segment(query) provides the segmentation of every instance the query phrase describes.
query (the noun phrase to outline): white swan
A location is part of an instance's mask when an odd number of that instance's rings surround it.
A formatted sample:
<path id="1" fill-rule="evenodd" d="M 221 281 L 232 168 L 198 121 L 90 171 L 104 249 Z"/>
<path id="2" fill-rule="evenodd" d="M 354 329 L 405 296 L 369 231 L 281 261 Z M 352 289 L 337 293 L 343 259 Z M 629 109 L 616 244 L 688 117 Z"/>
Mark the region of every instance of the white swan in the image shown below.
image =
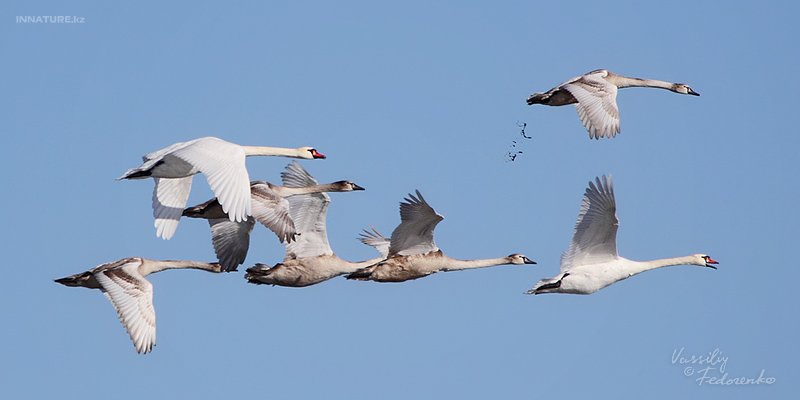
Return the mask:
<path id="1" fill-rule="evenodd" d="M 700 96 L 687 85 L 656 80 L 633 78 L 617 75 L 603 69 L 599 69 L 571 79 L 544 93 L 536 93 L 530 96 L 527 100 L 528 105 L 541 104 L 552 106 L 560 106 L 568 104 L 574 104 L 584 126 L 590 134 L 590 138 L 613 137 L 620 132 L 619 121 L 619 113 L 616 102 L 617 89 L 629 87 L 648 87 L 663 88 L 677 93 Z"/>
<path id="2" fill-rule="evenodd" d="M 200 205 L 188 208 L 183 211 L 183 216 L 207 219 L 210 225 L 215 252 L 224 271 L 231 271 L 244 262 L 249 248 L 249 239 L 256 220 L 266 227 L 274 232 L 282 242 L 289 242 L 295 239 L 297 233 L 295 225 L 290 214 L 290 203 L 286 198 L 293 196 L 312 193 L 329 192 L 348 192 L 365 189 L 350 181 L 342 181 L 326 184 L 301 187 L 291 187 L 274 185 L 264 181 L 252 181 L 251 186 L 251 198 L 252 216 L 240 222 L 231 221 L 222 209 L 217 199 L 213 199 Z M 306 172 L 296 161 L 286 167 L 290 172 L 298 169 Z"/>
<path id="3" fill-rule="evenodd" d="M 390 241 L 375 231 L 374 235 L 367 231 L 366 242 L 382 253 L 382 257 L 361 262 L 350 262 L 342 259 L 335 255 L 330 246 L 326 230 L 326 215 L 331 199 L 325 192 L 289 196 L 290 212 L 298 235 L 294 241 L 285 243 L 286 250 L 284 260 L 274 266 L 259 264 L 249 268 L 245 277 L 250 283 L 297 287 L 303 287 L 319 283 L 337 276 L 352 272 L 386 258 Z M 282 174 L 284 186 L 295 188 L 312 187 L 318 182 L 297 163 L 286 167 L 288 171 Z"/>
<path id="4" fill-rule="evenodd" d="M 619 223 L 615 213 L 616 208 L 612 180 L 610 176 L 596 179 L 596 185 L 591 182 L 584 195 L 569 250 L 562 255 L 559 275 L 550 279 L 541 279 L 527 294 L 556 293 L 591 294 L 609 285 L 642 272 L 661 267 L 677 265 L 695 265 L 717 269 L 711 264 L 719 264 L 707 255 L 701 254 L 643 262 L 632 261 L 617 255 L 616 236 Z"/>
<path id="5" fill-rule="evenodd" d="M 220 264 L 191 261 L 161 261 L 151 260 L 139 257 L 131 257 L 100 265 L 88 271 L 63 278 L 54 281 L 70 287 L 83 287 L 101 290 L 118 313 L 119 318 L 129 335 L 138 353 L 148 353 L 156 343 L 156 327 L 155 312 L 153 304 L 153 285 L 144 278 L 149 274 L 169 269 L 188 268 L 204 270 L 217 273 L 221 272 Z"/>
<path id="6" fill-rule="evenodd" d="M 513 254 L 507 257 L 473 260 L 457 260 L 444 255 L 435 244 L 433 237 L 434 228 L 444 218 L 430 207 L 417 190 L 416 197 L 411 193 L 400 205 L 401 224 L 392 232 L 388 258 L 372 265 L 349 274 L 346 279 L 365 280 L 371 280 L 381 282 L 400 282 L 420 278 L 441 271 L 451 271 L 486 267 L 509 264 L 537 264 L 521 254 Z"/>
<path id="7" fill-rule="evenodd" d="M 173 236 L 190 193 L 193 174 L 204 173 L 211 189 L 232 221 L 242 221 L 251 213 L 249 179 L 245 164 L 245 156 L 277 156 L 307 159 L 326 158 L 311 147 L 303 147 L 294 149 L 258 146 L 242 146 L 213 137 L 205 137 L 185 142 L 176 143 L 168 147 L 143 156 L 144 163 L 140 167 L 129 170 L 118 179 L 142 179 L 151 177 L 155 179 L 155 187 L 152 199 L 157 235 L 167 240 Z"/>

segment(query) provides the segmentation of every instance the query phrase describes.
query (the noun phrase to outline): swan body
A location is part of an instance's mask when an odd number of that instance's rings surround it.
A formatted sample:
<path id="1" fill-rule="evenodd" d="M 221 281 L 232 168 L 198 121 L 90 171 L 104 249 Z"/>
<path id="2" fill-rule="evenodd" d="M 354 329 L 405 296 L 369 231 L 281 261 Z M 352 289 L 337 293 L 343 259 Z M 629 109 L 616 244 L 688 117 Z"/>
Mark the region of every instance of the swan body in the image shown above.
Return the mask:
<path id="1" fill-rule="evenodd" d="M 513 254 L 507 257 L 473 260 L 457 260 L 444 255 L 434 242 L 433 233 L 435 227 L 443 218 L 425 201 L 420 192 L 416 190 L 416 197 L 412 194 L 400 204 L 401 224 L 392 232 L 387 258 L 365 268 L 360 269 L 348 275 L 346 279 L 365 280 L 371 280 L 381 282 L 402 282 L 427 276 L 436 272 L 462 270 L 509 264 L 537 264 L 521 254 Z"/>
<path id="2" fill-rule="evenodd" d="M 245 157 L 261 155 L 266 156 L 277 156 L 308 159 L 326 158 L 311 147 L 303 147 L 294 149 L 259 146 L 242 146 L 213 137 L 205 137 L 183 142 L 176 143 L 166 148 L 144 155 L 142 166 L 129 170 L 118 179 L 137 179 L 152 178 L 156 181 L 152 199 L 157 235 L 167 240 L 173 236 L 191 190 L 192 178 L 194 174 L 203 173 L 206 177 L 210 187 L 230 220 L 238 222 L 243 221 L 251 214 L 249 179 L 245 164 Z"/>
<path id="3" fill-rule="evenodd" d="M 650 87 L 666 89 L 678 93 L 699 96 L 688 85 L 648 79 L 631 78 L 615 74 L 603 69 L 599 69 L 571 79 L 546 92 L 533 94 L 527 100 L 528 105 L 541 104 L 552 106 L 560 106 L 574 103 L 582 123 L 592 138 L 598 139 L 602 137 L 612 138 L 620 132 L 619 113 L 616 102 L 617 90 L 621 88 L 632 87 Z"/>
<path id="4" fill-rule="evenodd" d="M 249 248 L 249 239 L 256 220 L 266 227 L 274 232 L 282 242 L 291 242 L 297 234 L 295 226 L 290 214 L 290 203 L 286 198 L 293 196 L 312 193 L 329 192 L 348 192 L 365 189 L 350 181 L 340 181 L 323 185 L 316 184 L 303 187 L 291 187 L 276 185 L 263 181 L 254 181 L 250 183 L 252 216 L 240 222 L 231 221 L 224 212 L 218 200 L 213 199 L 199 205 L 185 209 L 182 215 L 192 218 L 202 218 L 208 220 L 212 233 L 212 242 L 215 252 L 224 271 L 231 271 L 244 262 Z M 298 169 L 306 171 L 295 162 L 286 167 L 291 171 Z"/>
<path id="5" fill-rule="evenodd" d="M 560 274 L 553 278 L 540 280 L 527 294 L 557 293 L 590 294 L 614 283 L 645 271 L 657 268 L 676 265 L 695 265 L 717 269 L 712 265 L 718 263 L 705 254 L 696 254 L 683 257 L 671 258 L 644 262 L 634 261 L 618 256 L 616 246 L 616 235 L 619 222 L 616 216 L 616 206 L 611 175 L 596 179 L 596 183 L 590 183 L 583 197 L 581 208 L 574 230 L 574 234 L 568 251 L 561 256 Z"/>
<path id="6" fill-rule="evenodd" d="M 247 269 L 246 279 L 252 284 L 266 284 L 290 287 L 303 287 L 317 284 L 344 274 L 350 273 L 373 264 L 384 258 L 377 258 L 360 262 L 352 262 L 343 260 L 334 254 L 324 254 L 313 257 L 289 258 L 271 267 L 264 264 L 258 264 Z"/>
<path id="7" fill-rule="evenodd" d="M 247 269 L 245 277 L 250 283 L 297 287 L 313 285 L 343 274 L 349 273 L 378 261 L 384 257 L 361 262 L 352 262 L 343 260 L 334 254 L 329 243 L 326 230 L 326 215 L 331 199 L 323 190 L 318 192 L 307 189 L 317 186 L 317 181 L 297 163 L 287 166 L 287 172 L 282 173 L 283 188 L 288 191 L 300 190 L 307 193 L 288 197 L 290 212 L 297 234 L 294 241 L 285 241 L 286 250 L 284 260 L 272 267 L 264 264 L 258 264 Z M 380 251 L 388 251 L 388 240 L 376 231 L 374 235 L 369 233 L 371 245 Z M 358 190 L 364 190 L 353 183 Z"/>
<path id="8" fill-rule="evenodd" d="M 150 274 L 168 269 L 188 268 L 204 270 L 217 273 L 221 272 L 221 265 L 214 263 L 207 263 L 192 261 L 161 261 L 151 260 L 139 257 L 131 257 L 100 265 L 88 271 L 55 280 L 55 282 L 72 287 L 83 287 L 101 290 L 118 313 L 119 318 L 129 335 L 138 353 L 148 353 L 156 343 L 156 327 L 155 312 L 153 304 L 153 286 L 145 277 Z"/>

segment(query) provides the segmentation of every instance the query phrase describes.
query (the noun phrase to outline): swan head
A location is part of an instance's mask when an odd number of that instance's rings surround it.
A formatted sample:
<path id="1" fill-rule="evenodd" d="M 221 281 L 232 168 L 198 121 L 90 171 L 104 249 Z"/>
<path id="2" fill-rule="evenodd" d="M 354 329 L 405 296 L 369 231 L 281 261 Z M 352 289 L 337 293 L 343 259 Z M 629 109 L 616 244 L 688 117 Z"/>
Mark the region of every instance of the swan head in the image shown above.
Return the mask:
<path id="1" fill-rule="evenodd" d="M 343 192 L 355 191 L 360 190 L 366 190 L 362 187 L 361 187 L 353 182 L 349 181 L 338 181 L 331 184 L 335 187 L 336 191 Z"/>
<path id="2" fill-rule="evenodd" d="M 537 264 L 537 263 L 529 259 L 525 256 L 521 254 L 512 254 L 507 257 L 509 262 L 509 264 L 521 265 L 522 264 Z"/>
<path id="3" fill-rule="evenodd" d="M 318 152 L 315 148 L 306 146 L 307 147 L 301 147 L 296 150 L 298 150 L 299 158 L 306 159 L 325 159 L 326 156 Z"/>
<path id="4" fill-rule="evenodd" d="M 680 94 L 685 94 L 690 95 L 699 96 L 699 93 L 696 92 L 691 89 L 688 85 L 684 84 L 675 84 L 673 91 Z"/>
<path id="5" fill-rule="evenodd" d="M 692 256 L 695 260 L 694 259 L 694 264 L 701 266 L 717 269 L 718 268 L 713 265 L 718 264 L 718 262 L 712 259 L 707 255 L 703 254 L 696 254 Z"/>

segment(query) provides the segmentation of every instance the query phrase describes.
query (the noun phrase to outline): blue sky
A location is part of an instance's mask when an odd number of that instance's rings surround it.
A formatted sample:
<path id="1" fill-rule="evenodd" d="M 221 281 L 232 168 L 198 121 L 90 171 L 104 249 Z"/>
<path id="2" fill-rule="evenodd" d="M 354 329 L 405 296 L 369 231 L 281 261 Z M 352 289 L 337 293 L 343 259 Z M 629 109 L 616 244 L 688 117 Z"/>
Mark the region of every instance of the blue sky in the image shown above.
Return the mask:
<path id="1" fill-rule="evenodd" d="M 795 257 L 798 187 L 797 132 L 798 9 L 787 2 L 669 3 L 602 2 L 354 2 L 29 2 L 13 1 L 0 4 L 1 81 L 3 198 L 6 257 L 0 381 L 8 398 L 166 397 L 385 398 L 522 398 L 547 397 L 786 398 L 796 393 L 798 298 L 791 284 L 800 278 Z M 63 287 L 51 281 L 126 256 L 214 261 L 207 223 L 183 220 L 172 241 L 158 239 L 152 226 L 151 181 L 114 181 L 148 152 L 200 136 L 216 136 L 238 144 L 292 147 L 313 145 L 329 159 L 301 163 L 320 182 L 349 179 L 366 188 L 364 192 L 332 194 L 327 226 L 333 250 L 342 258 L 356 261 L 374 257 L 374 251 L 354 239 L 371 224 L 388 236 L 399 222 L 398 202 L 417 188 L 444 219 L 436 229 L 436 242 L 445 253 L 460 260 L 523 253 L 539 264 L 445 273 L 398 285 L 335 279 L 302 289 L 247 285 L 242 270 L 255 262 L 277 264 L 284 251 L 272 233 L 257 226 L 247 260 L 238 273 L 219 275 L 196 271 L 170 271 L 153 275 L 159 344 L 146 357 L 137 354 L 111 306 L 98 291 Z M 561 252 L 567 249 L 585 186 L 598 175 L 613 174 L 620 222 L 618 251 L 637 261 L 705 252 L 721 263 L 718 270 L 681 265 L 645 273 L 587 296 L 521 294 L 539 279 L 556 275 Z M 599 67 L 624 75 L 687 83 L 702 96 L 683 96 L 656 89 L 623 89 L 618 95 L 622 133 L 612 140 L 589 140 L 573 107 L 527 107 L 527 96 Z M 703 356 L 719 348 L 729 377 L 775 377 L 773 385 L 723 387 L 696 382 L 699 372 L 671 359 L 682 348 L 682 356 Z M 251 178 L 277 182 L 287 159 L 260 157 L 247 160 Z M 83 23 L 17 24 L 16 16 L 62 16 L 82 17 Z M 197 177 L 189 202 L 192 206 L 212 197 L 204 178 Z M 509 151 L 523 151 L 512 163 L 503 156 Z M 532 140 L 519 135 L 521 122 Z"/>

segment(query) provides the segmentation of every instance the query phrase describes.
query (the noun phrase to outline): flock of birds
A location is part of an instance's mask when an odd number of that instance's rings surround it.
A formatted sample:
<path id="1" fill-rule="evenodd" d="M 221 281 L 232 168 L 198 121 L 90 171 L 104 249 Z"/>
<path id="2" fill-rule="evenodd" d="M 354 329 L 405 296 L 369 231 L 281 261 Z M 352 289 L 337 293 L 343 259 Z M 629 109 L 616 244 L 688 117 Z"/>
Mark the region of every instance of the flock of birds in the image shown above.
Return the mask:
<path id="1" fill-rule="evenodd" d="M 303 159 L 325 159 L 313 146 L 293 149 L 258 146 L 241 146 L 211 136 L 174 144 L 144 156 L 142 166 L 127 171 L 120 179 L 155 179 L 152 201 L 157 236 L 168 240 L 174 235 L 181 217 L 207 219 L 211 229 L 213 247 L 219 262 L 161 261 L 133 257 L 103 264 L 85 272 L 55 280 L 64 285 L 98 289 L 109 299 L 139 353 L 148 353 L 156 343 L 156 327 L 152 285 L 145 276 L 168 269 L 193 268 L 217 273 L 234 271 L 244 262 L 249 248 L 249 237 L 257 221 L 274 232 L 285 247 L 284 261 L 273 266 L 258 264 L 247 269 L 245 277 L 250 283 L 298 287 L 313 285 L 341 275 L 353 280 L 385 282 L 401 282 L 427 276 L 434 273 L 511 264 L 537 264 L 521 254 L 478 260 L 459 260 L 448 257 L 436 246 L 433 235 L 436 225 L 443 219 L 416 190 L 400 203 L 401 222 L 387 239 L 374 228 L 361 234 L 360 241 L 378 250 L 379 256 L 358 263 L 336 257 L 329 244 L 326 231 L 326 213 L 331 199 L 326 192 L 346 192 L 364 190 L 349 180 L 320 185 L 298 162 L 293 161 L 281 175 L 283 185 L 250 180 L 244 161 L 247 156 L 276 156 Z M 718 263 L 705 254 L 641 262 L 626 259 L 617 255 L 616 238 L 618 224 L 612 178 L 609 174 L 590 182 L 585 192 L 569 249 L 561 256 L 560 273 L 552 278 L 539 280 L 526 294 L 559 293 L 590 294 L 616 282 L 648 270 L 673 265 L 694 265 L 713 268 Z M 605 70 L 597 70 L 572 79 L 546 92 L 531 94 L 526 103 L 556 106 L 574 104 L 590 138 L 615 137 L 620 131 L 616 96 L 618 87 L 658 87 L 682 94 L 699 95 L 686 85 L 620 76 Z M 193 176 L 204 173 L 215 198 L 196 206 L 186 208 Z"/>

